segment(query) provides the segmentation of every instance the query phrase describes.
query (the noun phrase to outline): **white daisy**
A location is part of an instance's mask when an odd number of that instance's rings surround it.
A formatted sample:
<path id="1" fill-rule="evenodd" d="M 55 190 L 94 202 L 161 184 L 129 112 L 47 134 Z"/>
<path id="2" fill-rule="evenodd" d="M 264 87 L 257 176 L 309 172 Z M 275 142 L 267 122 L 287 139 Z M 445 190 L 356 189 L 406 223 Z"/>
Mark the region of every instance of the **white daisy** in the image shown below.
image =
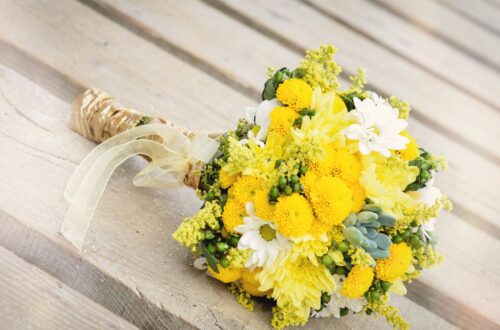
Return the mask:
<path id="1" fill-rule="evenodd" d="M 390 106 L 385 100 L 374 93 L 371 93 L 371 97 L 363 100 L 354 97 L 355 109 L 351 111 L 346 115 L 348 119 L 356 122 L 342 131 L 349 139 L 358 141 L 359 150 L 361 154 L 368 155 L 373 151 L 378 152 L 387 157 L 391 155 L 390 150 L 399 150 L 404 149 L 409 140 L 399 134 L 408 126 L 406 121 L 398 118 L 399 112 Z"/>
<path id="2" fill-rule="evenodd" d="M 255 215 L 254 206 L 252 202 L 247 202 L 246 207 L 247 217 L 244 217 L 244 224 L 235 227 L 235 231 L 242 234 L 238 244 L 238 249 L 250 249 L 253 251 L 247 262 L 246 267 L 252 269 L 256 267 L 267 267 L 273 263 L 279 254 L 280 252 L 288 250 L 290 248 L 290 244 L 288 240 L 277 232 L 275 225 L 271 222 L 261 219 Z"/>
<path id="3" fill-rule="evenodd" d="M 246 110 L 247 120 L 252 124 L 256 124 L 259 128 L 258 133 L 254 136 L 253 132 L 249 132 L 249 137 L 250 139 L 254 138 L 258 140 L 263 141 L 266 139 L 267 133 L 270 123 L 270 114 L 276 107 L 280 107 L 281 103 L 275 99 L 271 100 L 266 100 L 260 103 L 258 107 L 248 107 Z"/>
<path id="4" fill-rule="evenodd" d="M 336 283 L 336 291 L 332 294 L 330 302 L 320 311 L 312 311 L 311 315 L 316 318 L 323 317 L 329 317 L 333 316 L 340 319 L 340 310 L 343 308 L 347 308 L 355 313 L 359 313 L 367 303 L 367 300 L 363 297 L 352 299 L 341 295 L 340 291 L 342 287 L 342 283 L 346 276 L 340 276 L 336 274 L 333 276 Z"/>

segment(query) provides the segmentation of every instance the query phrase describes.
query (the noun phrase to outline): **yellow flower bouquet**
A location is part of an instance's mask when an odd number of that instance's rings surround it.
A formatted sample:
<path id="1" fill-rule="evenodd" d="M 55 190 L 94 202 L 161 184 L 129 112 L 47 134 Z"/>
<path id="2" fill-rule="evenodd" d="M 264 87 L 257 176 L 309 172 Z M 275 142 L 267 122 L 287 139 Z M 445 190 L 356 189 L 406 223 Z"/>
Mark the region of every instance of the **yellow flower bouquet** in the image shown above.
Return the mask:
<path id="1" fill-rule="evenodd" d="M 165 188 L 187 185 L 195 189 L 204 203 L 198 213 L 182 222 L 172 237 L 194 253 L 194 267 L 225 283 L 244 307 L 253 310 L 255 296 L 268 300 L 273 306 L 272 326 L 277 329 L 306 323 L 310 317 L 342 317 L 350 313 L 383 315 L 396 328 L 408 328 L 408 324 L 389 303 L 390 294 L 406 294 L 405 283 L 419 276 L 421 271 L 438 263 L 442 258 L 436 250 L 437 237 L 434 231 L 434 221 L 443 207 L 451 207 L 451 203 L 433 184 L 436 173 L 446 168 L 446 162 L 420 147 L 407 130 L 410 106 L 394 96 L 387 99 L 365 89 L 366 81 L 363 70 L 358 70 L 349 87 L 341 90 L 337 78 L 341 70 L 334 60 L 335 48 L 331 45 L 307 52 L 299 67 L 291 69 L 270 70 L 262 92 L 262 102 L 256 107 L 249 107 L 235 129 L 222 134 L 210 134 L 181 130 L 160 118 L 153 118 L 123 107 L 103 93 L 91 89 L 76 101 L 71 121 L 74 129 L 96 142 L 101 142 L 80 165 L 68 185 L 66 196 L 71 205 L 62 227 L 62 233 L 79 248 L 101 195 L 114 169 L 131 156 L 142 155 L 150 162 L 134 179 L 136 185 Z"/>

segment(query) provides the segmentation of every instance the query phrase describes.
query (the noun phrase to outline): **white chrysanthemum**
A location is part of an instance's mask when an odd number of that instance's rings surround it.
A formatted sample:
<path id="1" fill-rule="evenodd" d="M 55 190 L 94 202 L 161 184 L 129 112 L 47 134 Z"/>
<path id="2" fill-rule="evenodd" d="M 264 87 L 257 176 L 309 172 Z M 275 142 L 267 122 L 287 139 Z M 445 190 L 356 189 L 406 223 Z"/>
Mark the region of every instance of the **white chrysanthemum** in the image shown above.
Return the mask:
<path id="1" fill-rule="evenodd" d="M 354 98 L 355 109 L 351 111 L 346 115 L 348 119 L 356 122 L 342 131 L 349 139 L 358 141 L 358 147 L 361 154 L 367 155 L 374 151 L 379 153 L 387 157 L 391 155 L 390 150 L 403 150 L 410 140 L 399 134 L 408 126 L 406 121 L 398 118 L 398 111 L 390 106 L 385 100 L 381 98 L 375 93 L 371 93 L 371 97 L 363 100 Z"/>
<path id="2" fill-rule="evenodd" d="M 267 267 L 275 261 L 280 252 L 288 250 L 290 248 L 290 244 L 288 240 L 277 232 L 275 225 L 271 222 L 262 219 L 256 216 L 253 203 L 249 201 L 246 206 L 247 217 L 244 217 L 244 224 L 235 227 L 235 231 L 242 234 L 238 244 L 238 249 L 250 249 L 253 251 L 246 264 L 247 268 L 253 269 L 256 267 Z"/>
<path id="3" fill-rule="evenodd" d="M 340 310 L 343 308 L 347 308 L 355 313 L 359 313 L 367 303 L 367 300 L 363 297 L 352 299 L 353 298 L 348 298 L 340 294 L 342 286 L 342 282 L 345 278 L 345 276 L 340 276 L 335 274 L 333 276 L 336 283 L 336 289 L 334 293 L 332 293 L 330 302 L 320 311 L 312 311 L 311 315 L 316 318 L 323 317 L 329 317 L 333 316 L 340 319 Z"/>
<path id="4" fill-rule="evenodd" d="M 276 107 L 280 107 L 281 103 L 275 99 L 271 100 L 266 100 L 260 103 L 258 107 L 248 107 L 246 110 L 247 119 L 250 123 L 258 126 L 259 130 L 255 137 L 253 136 L 253 132 L 249 132 L 249 137 L 250 139 L 254 138 L 263 141 L 266 139 L 267 133 L 270 123 L 270 114 Z"/>

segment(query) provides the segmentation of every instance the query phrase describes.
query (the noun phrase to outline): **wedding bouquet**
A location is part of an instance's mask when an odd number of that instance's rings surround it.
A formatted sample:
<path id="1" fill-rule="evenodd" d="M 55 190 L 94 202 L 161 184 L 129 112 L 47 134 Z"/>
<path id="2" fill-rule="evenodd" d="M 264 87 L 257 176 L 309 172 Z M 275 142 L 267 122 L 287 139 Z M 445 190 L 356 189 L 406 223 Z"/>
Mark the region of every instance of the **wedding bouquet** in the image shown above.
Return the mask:
<path id="1" fill-rule="evenodd" d="M 73 128 L 97 142 L 103 142 L 83 162 L 72 177 L 65 195 L 72 204 L 62 227 L 63 234 L 80 248 L 97 203 L 112 172 L 125 159 L 138 154 L 144 155 L 150 162 L 133 180 L 138 185 L 169 188 L 184 184 L 196 189 L 204 204 L 197 214 L 184 220 L 172 236 L 181 244 L 191 249 L 195 257 L 194 266 L 225 284 L 243 306 L 252 311 L 255 297 L 269 300 L 273 306 L 272 326 L 277 329 L 306 323 L 310 317 L 341 317 L 351 313 L 383 315 L 395 328 L 408 328 L 408 324 L 389 303 L 390 293 L 406 294 L 405 282 L 411 282 L 424 269 L 439 263 L 443 257 L 436 251 L 435 220 L 442 208 L 450 208 L 452 203 L 433 185 L 435 173 L 446 168 L 445 161 L 420 147 L 407 130 L 410 106 L 396 97 L 385 99 L 365 89 L 366 81 L 363 70 L 358 70 L 349 87 L 341 90 L 337 78 L 341 70 L 332 57 L 336 50 L 331 45 L 307 52 L 299 67 L 294 69 L 269 70 L 260 105 L 246 109 L 246 118 L 239 121 L 235 130 L 220 134 L 195 133 L 180 130 L 162 119 L 149 117 L 123 107 L 104 94 L 91 89 L 76 101 L 72 119 Z"/>

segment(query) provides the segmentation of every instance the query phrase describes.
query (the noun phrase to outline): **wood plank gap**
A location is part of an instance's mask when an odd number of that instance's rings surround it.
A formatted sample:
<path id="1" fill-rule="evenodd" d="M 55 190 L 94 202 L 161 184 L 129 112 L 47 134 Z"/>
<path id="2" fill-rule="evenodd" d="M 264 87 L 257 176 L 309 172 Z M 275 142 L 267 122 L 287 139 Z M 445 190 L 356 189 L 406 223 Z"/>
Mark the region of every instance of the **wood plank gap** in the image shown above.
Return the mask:
<path id="1" fill-rule="evenodd" d="M 199 0 L 217 9 L 236 20 L 255 30 L 263 35 L 272 39 L 280 43 L 291 50 L 304 55 L 305 48 L 299 44 L 263 25 L 249 16 L 239 12 L 218 0 Z M 469 139 L 465 138 L 427 116 L 418 111 L 418 108 L 413 108 L 412 116 L 433 129 L 451 138 L 466 147 L 472 152 L 477 154 L 491 161 L 496 164 L 500 164 L 500 156 L 495 155 L 479 144 Z M 381 88 L 376 88 L 369 84 L 369 89 L 383 96 L 392 95 L 392 94 L 382 90 Z M 344 70 L 342 76 L 348 76 L 354 73 Z"/>
<path id="2" fill-rule="evenodd" d="M 394 8 L 379 0 L 368 0 L 382 8 L 386 11 L 410 23 L 422 31 L 446 44 L 455 49 L 459 51 L 472 59 L 500 73 L 500 66 L 496 64 L 487 58 L 483 56 L 478 52 L 473 52 L 460 45 L 460 44 L 426 24 L 420 21 L 414 19 L 402 11 Z"/>
<path id="3" fill-rule="evenodd" d="M 469 95 L 500 113 L 500 105 L 491 102 L 485 99 L 480 95 L 458 84 L 441 73 L 431 69 L 399 51 L 380 39 L 373 36 L 367 33 L 353 24 L 349 22 L 349 20 L 342 18 L 342 15 L 335 15 L 314 3 L 309 0 L 297 0 L 312 9 L 321 15 L 342 25 L 367 39 L 376 43 L 394 55 L 403 59 L 411 64 L 454 87 L 465 94 Z"/>
<path id="4" fill-rule="evenodd" d="M 80 94 L 85 90 L 85 86 L 81 83 L 73 78 L 65 75 L 47 64 L 42 62 L 14 45 L 8 42 L 0 40 L 0 63 L 1 63 L 19 73 L 43 87 L 59 98 L 70 103 Z"/>
<path id="5" fill-rule="evenodd" d="M 46 237 L 20 223 L 5 211 L 0 210 L 0 244 L 27 262 L 35 266 L 119 316 L 138 327 L 144 329 L 172 329 L 176 328 L 189 329 L 196 329 L 197 327 L 168 312 L 163 306 L 157 306 L 143 297 L 138 287 L 135 292 L 109 275 L 101 271 L 76 253 L 62 248 Z"/>
<path id="6" fill-rule="evenodd" d="M 144 39 L 169 53 L 181 60 L 208 74 L 217 80 L 239 92 L 255 99 L 259 99 L 261 95 L 261 91 L 241 83 L 232 78 L 207 61 L 193 53 L 175 44 L 164 38 L 139 20 L 123 12 L 118 10 L 111 5 L 93 0 L 76 0 L 123 27 L 129 31 Z"/>
<path id="7" fill-rule="evenodd" d="M 495 330 L 499 329 L 499 324 L 482 315 L 478 314 L 476 310 L 444 293 L 435 287 L 429 285 L 419 280 L 415 280 L 408 287 L 407 297 L 416 303 L 460 328 L 467 329 Z M 455 317 L 460 314 L 460 317 Z"/>
<path id="8" fill-rule="evenodd" d="M 474 24 L 480 27 L 485 30 L 490 32 L 498 37 L 500 37 L 500 32 L 476 18 L 464 11 L 450 4 L 446 1 L 440 0 L 433 0 L 435 1 L 439 4 L 451 11 L 455 13 Z"/>

